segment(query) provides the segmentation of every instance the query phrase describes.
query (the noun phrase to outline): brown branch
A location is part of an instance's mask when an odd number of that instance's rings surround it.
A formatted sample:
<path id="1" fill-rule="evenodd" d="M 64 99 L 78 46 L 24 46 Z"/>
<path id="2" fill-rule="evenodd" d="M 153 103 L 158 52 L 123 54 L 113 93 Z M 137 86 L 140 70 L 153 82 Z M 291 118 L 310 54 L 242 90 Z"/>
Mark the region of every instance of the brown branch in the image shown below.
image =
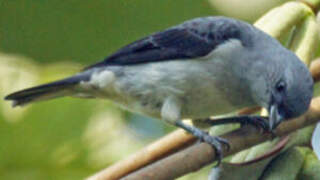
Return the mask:
<path id="1" fill-rule="evenodd" d="M 180 129 L 169 134 L 157 141 L 149 145 L 138 152 L 106 169 L 101 171 L 93 176 L 87 179 L 90 180 L 114 180 L 119 179 L 125 175 L 148 164 L 171 154 L 189 145 L 195 141 L 195 137 L 186 133 L 184 130 Z"/>
<path id="2" fill-rule="evenodd" d="M 126 176 L 121 180 L 139 180 L 144 179 L 161 180 L 174 179 L 191 172 L 196 171 L 200 169 L 206 165 L 216 160 L 215 152 L 211 146 L 205 143 L 199 143 L 192 146 L 186 149 L 161 160 L 144 168 Z M 241 151 L 248 148 L 266 141 L 272 139 L 272 134 L 261 134 L 257 129 L 250 127 L 245 127 L 240 129 L 239 129 L 221 136 L 223 138 L 227 139 L 230 143 L 231 147 L 229 151 L 224 150 L 224 155 L 230 155 Z M 315 123 L 320 120 L 320 97 L 318 98 L 314 98 L 312 102 L 308 112 L 304 115 L 298 118 L 290 120 L 281 124 L 276 131 L 276 136 L 283 136 L 295 131 L 296 130 L 307 126 Z"/>
<path id="3" fill-rule="evenodd" d="M 178 151 L 197 141 L 195 137 L 187 133 L 183 129 L 179 129 L 165 136 L 153 143 L 144 148 L 138 152 L 123 160 L 118 162 L 115 164 L 103 170 L 88 178 L 87 180 L 114 180 L 119 179 L 124 176 L 134 171 L 165 157 Z M 252 108 L 246 108 L 239 111 L 238 114 L 244 115 L 245 114 L 250 114 L 258 111 L 262 108 L 258 107 Z"/>

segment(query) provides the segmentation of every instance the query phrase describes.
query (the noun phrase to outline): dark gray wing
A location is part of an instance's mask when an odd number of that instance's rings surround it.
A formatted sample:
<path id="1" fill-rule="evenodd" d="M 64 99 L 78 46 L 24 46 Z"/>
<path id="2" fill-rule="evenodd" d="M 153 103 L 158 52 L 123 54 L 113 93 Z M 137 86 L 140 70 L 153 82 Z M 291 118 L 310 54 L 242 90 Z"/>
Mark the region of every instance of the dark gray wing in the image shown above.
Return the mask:
<path id="1" fill-rule="evenodd" d="M 247 25 L 242 22 L 227 18 L 219 18 L 210 17 L 206 18 L 197 18 L 161 32 L 156 33 L 147 37 L 132 43 L 122 48 L 112 55 L 108 57 L 103 61 L 85 69 L 108 65 L 133 65 L 143 63 L 175 60 L 189 59 L 206 56 L 219 45 L 230 39 L 237 39 L 241 40 L 241 31 L 239 26 Z"/>

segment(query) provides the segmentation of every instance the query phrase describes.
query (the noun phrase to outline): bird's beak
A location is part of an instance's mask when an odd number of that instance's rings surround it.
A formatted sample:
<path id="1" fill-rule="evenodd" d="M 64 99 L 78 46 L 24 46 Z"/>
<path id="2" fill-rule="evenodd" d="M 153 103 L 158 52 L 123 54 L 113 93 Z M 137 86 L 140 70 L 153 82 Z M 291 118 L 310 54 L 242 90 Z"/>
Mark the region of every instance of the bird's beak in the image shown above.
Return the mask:
<path id="1" fill-rule="evenodd" d="M 275 129 L 283 120 L 284 118 L 280 112 L 279 113 L 278 105 L 276 104 L 274 104 L 270 106 L 269 115 L 269 130 L 271 131 Z"/>

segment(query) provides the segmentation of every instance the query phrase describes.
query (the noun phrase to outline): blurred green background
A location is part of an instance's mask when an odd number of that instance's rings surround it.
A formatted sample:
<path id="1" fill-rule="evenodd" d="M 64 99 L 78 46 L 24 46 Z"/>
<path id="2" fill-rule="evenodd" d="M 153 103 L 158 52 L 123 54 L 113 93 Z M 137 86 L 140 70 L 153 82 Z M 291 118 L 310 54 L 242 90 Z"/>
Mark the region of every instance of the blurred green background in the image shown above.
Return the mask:
<path id="1" fill-rule="evenodd" d="M 10 92 L 67 76 L 76 72 L 84 66 L 97 62 L 124 45 L 149 34 L 195 17 L 213 15 L 224 15 L 240 18 L 252 22 L 268 9 L 284 1 L 275 0 L 247 1 L 224 0 L 199 1 L 193 0 L 163 0 L 159 1 L 141 0 L 98 0 L 94 1 L 84 0 L 70 0 L 66 1 L 56 0 L 40 0 L 36 1 L 24 0 L 0 0 L 0 97 Z M 173 129 L 159 121 L 126 112 L 106 100 L 87 100 L 67 98 L 62 98 L 25 107 L 12 109 L 8 102 L 0 101 L 0 179 L 12 180 L 19 179 L 46 179 L 63 180 L 82 179 L 107 166 L 135 152 Z M 182 178 L 183 179 L 206 179 L 209 167 L 202 171 Z"/>

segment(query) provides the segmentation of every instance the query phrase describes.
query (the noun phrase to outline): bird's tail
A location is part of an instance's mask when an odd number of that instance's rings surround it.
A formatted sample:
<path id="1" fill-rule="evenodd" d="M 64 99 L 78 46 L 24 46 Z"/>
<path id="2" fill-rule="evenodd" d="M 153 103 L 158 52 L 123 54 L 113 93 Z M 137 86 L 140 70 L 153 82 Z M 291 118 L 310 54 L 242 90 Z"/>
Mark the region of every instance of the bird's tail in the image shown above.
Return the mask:
<path id="1" fill-rule="evenodd" d="M 17 106 L 21 106 L 30 103 L 38 101 L 46 100 L 55 98 L 65 96 L 71 95 L 73 88 L 81 82 L 79 81 L 88 81 L 90 77 L 89 75 L 84 73 L 85 74 L 81 74 L 77 75 L 64 79 L 50 83 L 30 88 L 15 92 L 6 96 L 4 99 L 7 100 L 13 101 L 13 107 Z"/>

